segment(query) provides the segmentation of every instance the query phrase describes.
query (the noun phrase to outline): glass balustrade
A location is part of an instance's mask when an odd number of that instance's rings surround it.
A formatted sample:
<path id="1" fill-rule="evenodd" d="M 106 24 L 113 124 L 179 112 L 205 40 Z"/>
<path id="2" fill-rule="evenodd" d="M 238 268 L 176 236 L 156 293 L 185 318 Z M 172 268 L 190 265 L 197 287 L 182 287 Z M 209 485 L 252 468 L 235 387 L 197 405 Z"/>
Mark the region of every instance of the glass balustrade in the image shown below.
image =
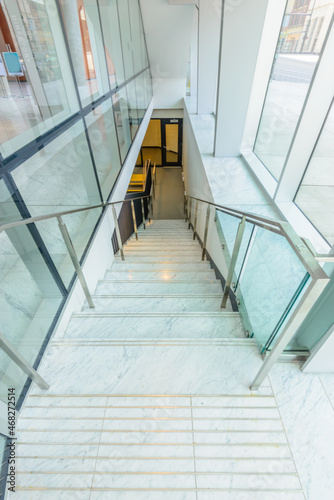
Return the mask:
<path id="1" fill-rule="evenodd" d="M 248 222 L 247 221 L 235 268 L 232 287 L 239 302 L 239 309 L 245 329 L 255 338 L 261 352 L 265 349 L 271 349 L 278 333 L 286 323 L 303 294 L 309 276 L 304 266 L 285 237 L 281 235 Z M 217 211 L 216 218 L 217 230 L 224 249 L 224 253 L 228 266 L 230 263 L 236 235 L 240 219 L 234 216 Z M 294 348 L 294 342 L 289 345 L 290 350 Z"/>

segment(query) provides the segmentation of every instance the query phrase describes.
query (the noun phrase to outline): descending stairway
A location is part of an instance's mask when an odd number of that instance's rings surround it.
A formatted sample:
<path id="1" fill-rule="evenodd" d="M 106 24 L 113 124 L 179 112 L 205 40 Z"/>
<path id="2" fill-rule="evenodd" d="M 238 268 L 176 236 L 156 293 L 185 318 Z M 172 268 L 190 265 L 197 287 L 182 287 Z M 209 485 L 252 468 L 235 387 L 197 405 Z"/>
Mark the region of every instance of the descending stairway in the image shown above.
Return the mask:
<path id="1" fill-rule="evenodd" d="M 90 310 L 85 304 L 81 312 L 73 315 L 64 336 L 54 338 L 41 367 L 41 373 L 52 386 L 46 393 L 34 386 L 18 421 L 18 487 L 13 500 L 73 500 L 151 500 L 155 499 L 182 500 L 300 500 L 304 497 L 269 381 L 255 394 L 248 389 L 252 368 L 258 369 L 261 362 L 254 340 L 245 338 L 239 313 L 221 310 L 222 288 L 208 262 L 201 262 L 201 250 L 183 221 L 153 221 L 146 230 L 139 229 L 139 242 L 132 237 L 125 247 L 125 262 L 116 256 L 114 264 L 99 283 L 94 294 L 95 310 Z"/>

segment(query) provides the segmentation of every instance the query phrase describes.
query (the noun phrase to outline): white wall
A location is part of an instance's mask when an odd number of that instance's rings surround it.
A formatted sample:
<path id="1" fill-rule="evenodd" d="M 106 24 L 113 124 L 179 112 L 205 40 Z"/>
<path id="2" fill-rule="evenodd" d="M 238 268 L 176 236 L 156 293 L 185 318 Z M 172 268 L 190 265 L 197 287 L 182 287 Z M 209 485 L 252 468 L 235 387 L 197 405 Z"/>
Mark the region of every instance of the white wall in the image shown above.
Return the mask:
<path id="1" fill-rule="evenodd" d="M 187 109 L 185 107 L 184 111 L 183 134 L 183 168 L 186 193 L 197 198 L 213 202 L 213 197 L 206 174 L 191 123 Z M 207 241 L 207 249 L 211 257 L 225 279 L 227 275 L 227 268 L 220 241 L 214 220 L 215 211 L 212 207 L 211 211 L 208 236 Z M 197 232 L 203 242 L 207 209 L 207 204 L 200 203 L 198 209 Z M 191 220 L 194 224 L 195 206 L 195 202 L 192 203 L 192 216 Z"/>
<path id="2" fill-rule="evenodd" d="M 185 95 L 186 91 L 186 85 L 187 67 L 189 56 L 189 49 L 191 42 L 191 32 L 195 5 L 169 5 L 167 0 L 140 0 L 142 11 L 144 27 L 153 81 L 154 102 L 156 108 L 177 107 L 182 107 L 182 99 Z"/>

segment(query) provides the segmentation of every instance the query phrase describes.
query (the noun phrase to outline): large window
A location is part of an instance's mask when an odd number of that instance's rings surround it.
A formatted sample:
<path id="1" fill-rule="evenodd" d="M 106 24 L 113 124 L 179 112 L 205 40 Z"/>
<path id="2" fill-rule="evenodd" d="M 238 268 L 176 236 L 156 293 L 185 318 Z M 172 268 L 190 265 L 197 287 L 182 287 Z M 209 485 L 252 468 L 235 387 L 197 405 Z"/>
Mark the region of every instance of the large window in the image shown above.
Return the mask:
<path id="1" fill-rule="evenodd" d="M 79 0 L 61 0 L 62 12 L 71 54 L 76 81 L 83 106 L 94 100 L 107 92 L 109 88 L 106 64 L 101 30 L 99 22 L 99 16 L 96 2 L 91 0 L 87 1 Z"/>
<path id="2" fill-rule="evenodd" d="M 288 1 L 282 25 L 261 119 L 255 144 L 254 151 L 276 180 L 280 177 L 305 100 L 325 41 L 334 6 L 334 1 L 325 2 L 322 0 Z"/>
<path id="3" fill-rule="evenodd" d="M 333 103 L 319 138 L 315 149 L 309 163 L 303 179 L 296 196 L 295 202 L 304 213 L 332 246 L 334 243 L 334 146 L 334 107 Z"/>
<path id="4" fill-rule="evenodd" d="M 1 71 L 1 84 L 0 91 L 1 97 L 0 152 L 6 157 L 60 123 L 77 111 L 79 107 L 61 26 L 54 0 L 41 0 L 37 2 L 32 0 L 4 0 L 3 6 L 7 17 L 8 26 L 2 26 L 2 30 L 8 27 L 11 37 L 6 39 L 11 51 L 15 54 L 9 55 L 3 54 L 3 63 L 6 63 L 6 71 L 3 65 Z"/>

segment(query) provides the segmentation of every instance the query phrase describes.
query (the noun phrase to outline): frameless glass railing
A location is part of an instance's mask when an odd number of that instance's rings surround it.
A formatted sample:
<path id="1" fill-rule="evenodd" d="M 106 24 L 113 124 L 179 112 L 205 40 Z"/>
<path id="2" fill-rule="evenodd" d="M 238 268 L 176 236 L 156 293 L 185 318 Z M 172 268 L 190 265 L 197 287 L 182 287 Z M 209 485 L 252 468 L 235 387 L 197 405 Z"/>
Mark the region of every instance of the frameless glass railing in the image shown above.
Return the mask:
<path id="1" fill-rule="evenodd" d="M 207 241 L 214 229 L 218 235 L 227 267 L 227 274 L 222 301 L 222 309 L 226 306 L 227 299 L 231 292 L 235 294 L 243 324 L 249 336 L 256 339 L 261 354 L 267 353 L 263 366 L 251 387 L 255 390 L 259 386 L 270 368 L 284 350 L 292 350 L 297 348 L 293 338 L 308 313 L 330 280 L 313 254 L 288 223 L 225 207 L 186 195 L 186 217 L 203 242 L 203 258 L 204 258 Z M 202 225 L 198 223 L 199 204 L 201 208 Z M 214 227 L 210 217 L 210 210 L 214 212 Z M 302 348 L 298 343 L 298 351 Z"/>
<path id="2" fill-rule="evenodd" d="M 238 299 L 239 309 L 245 328 L 256 340 L 261 353 L 272 348 L 280 328 L 291 314 L 300 297 L 309 277 L 309 274 L 289 243 L 284 236 L 262 228 L 248 222 L 246 226 L 234 271 L 232 289 Z M 217 223 L 220 227 L 220 233 L 226 243 L 226 253 L 233 252 L 230 236 L 227 231 L 225 240 L 224 219 L 236 219 L 231 216 L 217 212 Z"/>

